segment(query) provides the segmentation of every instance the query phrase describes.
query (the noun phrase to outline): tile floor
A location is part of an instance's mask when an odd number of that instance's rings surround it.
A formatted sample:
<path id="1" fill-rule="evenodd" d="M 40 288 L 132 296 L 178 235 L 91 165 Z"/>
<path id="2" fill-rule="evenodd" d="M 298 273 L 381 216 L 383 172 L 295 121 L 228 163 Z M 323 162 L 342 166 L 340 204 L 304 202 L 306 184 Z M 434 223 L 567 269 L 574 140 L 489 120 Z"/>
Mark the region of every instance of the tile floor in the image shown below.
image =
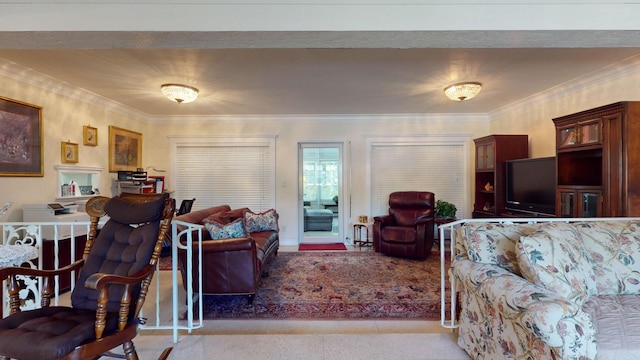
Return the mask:
<path id="1" fill-rule="evenodd" d="M 180 331 L 178 342 L 174 344 L 171 330 L 141 330 L 134 342 L 140 359 L 157 359 L 165 348 L 174 347 L 168 359 L 207 359 L 211 358 L 229 360 L 242 359 L 279 360 L 296 359 L 315 360 L 342 359 L 357 360 L 361 359 L 428 360 L 450 359 L 455 360 L 471 359 L 468 355 L 456 345 L 456 336 L 451 330 L 441 327 L 439 321 L 403 320 L 256 320 L 204 320 L 204 327 L 193 331 L 190 335 L 185 331 Z M 160 276 L 160 293 L 163 299 L 170 299 L 171 279 L 171 271 L 162 271 L 156 276 Z M 297 246 L 281 246 L 280 251 L 297 251 Z M 356 248 L 348 246 L 349 251 L 372 251 L 371 248 Z M 148 314 L 152 314 L 153 309 L 148 298 L 145 308 Z M 161 303 L 161 308 L 170 308 L 170 304 Z M 150 289 L 150 294 L 154 293 L 156 289 Z M 184 295 L 179 300 L 183 303 Z"/>
<path id="2" fill-rule="evenodd" d="M 262 320 L 209 320 L 204 322 L 204 327 L 189 334 L 185 331 L 180 332 L 178 344 L 173 344 L 171 333 L 166 330 L 142 330 L 135 343 L 141 359 L 157 358 L 165 347 L 174 346 L 170 359 L 202 359 L 206 358 L 229 359 L 366 359 L 470 359 L 455 343 L 457 337 L 448 329 L 442 328 L 438 321 L 400 320 Z M 161 272 L 161 287 L 165 289 L 166 283 L 170 284 L 169 272 Z M 297 251 L 297 246 L 281 246 L 280 251 Z M 349 251 L 372 251 L 371 248 L 356 248 L 348 246 Z"/>

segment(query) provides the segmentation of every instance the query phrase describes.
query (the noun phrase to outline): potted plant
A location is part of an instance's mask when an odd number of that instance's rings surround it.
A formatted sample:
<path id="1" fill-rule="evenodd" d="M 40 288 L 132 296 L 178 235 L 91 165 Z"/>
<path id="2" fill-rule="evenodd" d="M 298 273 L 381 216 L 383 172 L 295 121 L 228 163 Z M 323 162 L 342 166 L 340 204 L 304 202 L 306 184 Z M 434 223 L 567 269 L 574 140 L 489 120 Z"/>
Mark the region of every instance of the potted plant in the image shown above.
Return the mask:
<path id="1" fill-rule="evenodd" d="M 332 199 L 335 203 L 337 206 L 338 202 L 338 195 L 334 196 Z"/>
<path id="2" fill-rule="evenodd" d="M 437 200 L 434 211 L 435 211 L 435 217 L 443 219 L 454 219 L 457 211 L 457 209 L 455 205 L 446 201 L 441 200 Z"/>

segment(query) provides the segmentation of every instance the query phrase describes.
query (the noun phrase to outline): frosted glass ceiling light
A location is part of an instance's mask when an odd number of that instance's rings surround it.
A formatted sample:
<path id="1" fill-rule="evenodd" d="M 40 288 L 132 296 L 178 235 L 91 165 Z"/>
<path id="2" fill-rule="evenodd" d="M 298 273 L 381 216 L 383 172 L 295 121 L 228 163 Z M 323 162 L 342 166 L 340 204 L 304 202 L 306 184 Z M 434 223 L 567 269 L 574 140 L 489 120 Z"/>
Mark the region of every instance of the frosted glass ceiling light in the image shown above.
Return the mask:
<path id="1" fill-rule="evenodd" d="M 160 87 L 162 92 L 168 99 L 180 103 L 188 103 L 194 101 L 198 96 L 199 89 L 185 85 L 175 84 L 165 84 Z"/>
<path id="2" fill-rule="evenodd" d="M 454 101 L 464 101 L 472 98 L 476 96 L 480 91 L 482 87 L 480 83 L 476 82 L 466 82 L 462 83 L 459 83 L 448 86 L 444 90 L 445 95 L 450 99 Z"/>

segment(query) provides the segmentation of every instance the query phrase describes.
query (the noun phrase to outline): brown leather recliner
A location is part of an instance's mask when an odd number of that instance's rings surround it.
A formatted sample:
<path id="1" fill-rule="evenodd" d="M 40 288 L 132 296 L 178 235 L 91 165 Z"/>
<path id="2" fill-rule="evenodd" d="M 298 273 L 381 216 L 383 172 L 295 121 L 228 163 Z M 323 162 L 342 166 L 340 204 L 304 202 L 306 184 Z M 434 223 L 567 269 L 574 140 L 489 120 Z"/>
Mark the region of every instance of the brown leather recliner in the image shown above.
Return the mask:
<path id="1" fill-rule="evenodd" d="M 374 217 L 373 233 L 374 251 L 393 256 L 420 259 L 425 259 L 430 255 L 434 240 L 434 214 L 435 198 L 433 193 L 427 192 L 406 191 L 391 193 L 389 197 L 389 215 Z"/>

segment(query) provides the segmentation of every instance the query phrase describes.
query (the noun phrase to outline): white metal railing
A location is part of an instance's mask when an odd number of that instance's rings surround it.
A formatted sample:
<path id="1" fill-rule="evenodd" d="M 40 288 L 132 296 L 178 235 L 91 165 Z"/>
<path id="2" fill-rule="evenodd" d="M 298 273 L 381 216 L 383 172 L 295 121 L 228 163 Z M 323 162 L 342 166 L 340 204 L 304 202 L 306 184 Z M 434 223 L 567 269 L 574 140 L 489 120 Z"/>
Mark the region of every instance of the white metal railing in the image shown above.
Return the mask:
<path id="1" fill-rule="evenodd" d="M 28 266 L 35 269 L 43 269 L 44 260 L 43 247 L 43 241 L 51 241 L 53 248 L 53 268 L 60 268 L 60 242 L 89 234 L 90 222 L 1 222 L 0 226 L 2 230 L 2 245 L 21 245 L 37 247 L 38 257 L 27 261 Z M 25 310 L 34 309 L 40 307 L 41 299 L 42 279 L 23 276 L 18 279 L 23 283 L 23 289 L 20 293 L 21 309 Z M 2 306 L 2 317 L 8 316 L 9 312 L 8 290 L 6 284 L 6 279 L 2 279 L 3 301 Z M 59 276 L 54 276 L 54 286 L 53 305 L 60 305 L 61 297 Z M 76 241 L 70 241 L 70 261 L 74 263 L 76 259 Z M 71 291 L 75 285 L 76 275 L 74 270 L 70 278 Z M 47 239 L 43 238 L 43 234 L 47 234 Z"/>
<path id="2" fill-rule="evenodd" d="M 457 328 L 456 313 L 457 300 L 456 295 L 456 282 L 452 274 L 449 274 L 450 288 L 450 297 L 451 303 L 449 317 L 447 321 L 446 306 L 446 302 L 447 296 L 445 291 L 446 285 L 446 272 L 448 268 L 446 265 L 444 240 L 446 231 L 450 232 L 451 239 L 450 244 L 450 264 L 455 256 L 455 233 L 463 224 L 472 223 L 502 223 L 506 224 L 527 223 L 531 224 L 535 223 L 550 222 L 582 222 L 605 221 L 640 221 L 640 218 L 623 217 L 613 218 L 605 218 L 601 217 L 599 218 L 497 218 L 475 219 L 465 219 L 437 226 L 439 231 L 441 262 L 441 326 L 448 328 Z"/>
<path id="3" fill-rule="evenodd" d="M 172 239 L 178 239 L 184 235 L 187 243 L 183 245 L 178 241 L 172 241 L 172 285 L 171 310 L 172 318 L 169 324 L 160 317 L 167 312 L 167 304 L 162 304 L 161 283 L 161 277 L 158 272 L 155 277 L 155 307 L 154 311 L 155 325 L 148 322 L 140 326 L 141 330 L 169 329 L 173 331 L 174 342 L 178 342 L 178 330 L 185 329 L 190 333 L 195 329 L 203 327 L 202 262 L 202 234 L 204 226 L 175 220 L 172 223 L 171 233 Z M 2 230 L 2 245 L 25 245 L 37 247 L 38 257 L 27 262 L 28 266 L 35 269 L 43 269 L 44 257 L 49 255 L 43 254 L 43 241 L 51 241 L 53 249 L 53 269 L 60 268 L 60 242 L 89 234 L 90 222 L 0 222 Z M 24 289 L 19 293 L 23 304 L 20 309 L 27 310 L 40 307 L 41 299 L 42 279 L 30 277 L 19 277 Z M 182 285 L 179 278 L 180 272 L 178 265 L 178 249 L 186 250 L 186 307 L 185 320 L 180 322 L 180 307 L 179 292 Z M 61 301 L 65 304 L 70 304 L 70 299 L 64 295 L 70 294 L 76 284 L 76 275 L 74 271 L 71 275 L 69 292 L 61 294 L 59 276 L 54 277 L 54 295 L 52 301 L 54 305 L 60 305 Z M 193 276 L 193 261 L 194 241 L 197 245 L 199 262 L 198 275 L 198 293 L 194 297 Z M 8 292 L 5 279 L 2 279 L 3 302 L 0 309 L 2 317 L 8 316 L 9 312 Z M 70 241 L 70 259 L 71 263 L 77 260 L 76 253 L 76 241 Z M 197 298 L 198 316 L 196 321 L 194 311 L 194 302 Z M 178 232 L 178 226 L 184 229 Z"/>
<path id="4" fill-rule="evenodd" d="M 155 314 L 154 314 L 156 325 L 145 325 L 140 328 L 145 329 L 168 329 L 172 330 L 174 344 L 178 342 L 178 330 L 187 330 L 189 334 L 195 329 L 203 327 L 203 301 L 202 286 L 203 282 L 202 269 L 202 243 L 204 226 L 176 220 L 173 219 L 171 233 L 172 245 L 172 270 L 171 268 L 172 290 L 171 307 L 172 321 L 170 325 L 163 325 L 161 320 L 162 310 L 161 297 L 159 293 L 160 288 L 159 284 L 160 276 L 156 276 L 156 291 Z M 179 278 L 180 272 L 178 264 L 178 253 L 179 249 L 186 251 L 186 265 L 184 263 L 186 275 L 186 307 L 185 318 L 182 322 L 180 319 L 180 302 L 179 295 L 182 285 Z M 193 278 L 193 260 L 194 242 L 197 244 L 199 264 L 198 273 L 198 291 L 194 297 Z M 197 321 L 194 316 L 194 306 L 195 296 L 197 296 L 198 316 Z M 186 242 L 183 246 L 179 240 L 181 236 L 185 236 Z M 179 226 L 183 230 L 178 230 Z M 194 234 L 198 238 L 194 239 Z"/>

